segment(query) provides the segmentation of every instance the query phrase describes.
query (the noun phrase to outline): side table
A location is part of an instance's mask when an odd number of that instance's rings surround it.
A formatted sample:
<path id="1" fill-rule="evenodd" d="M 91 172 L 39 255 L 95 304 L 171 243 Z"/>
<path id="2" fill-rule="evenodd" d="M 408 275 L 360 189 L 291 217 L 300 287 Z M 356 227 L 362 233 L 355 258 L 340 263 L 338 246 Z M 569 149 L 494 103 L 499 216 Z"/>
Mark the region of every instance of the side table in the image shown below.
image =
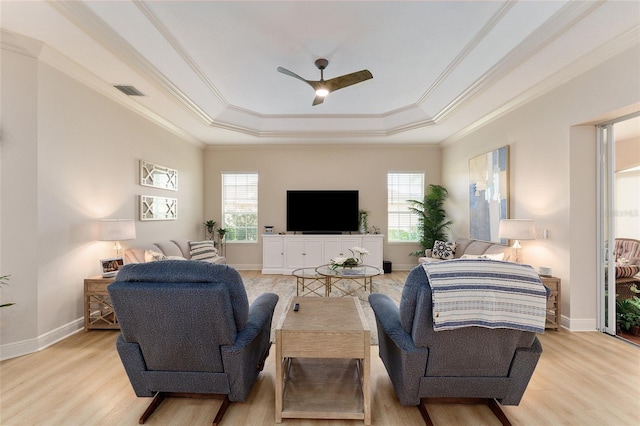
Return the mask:
<path id="1" fill-rule="evenodd" d="M 105 278 L 101 276 L 96 276 L 84 279 L 84 327 L 85 331 L 92 329 L 119 329 L 119 325 L 116 318 L 110 298 L 107 291 L 107 286 L 115 280 L 115 277 L 111 277 Z"/>
<path id="2" fill-rule="evenodd" d="M 559 330 L 561 325 L 561 280 L 556 277 L 541 276 L 540 278 L 542 282 L 546 287 L 550 288 L 551 292 L 547 302 L 547 314 L 545 328 L 549 328 Z"/>

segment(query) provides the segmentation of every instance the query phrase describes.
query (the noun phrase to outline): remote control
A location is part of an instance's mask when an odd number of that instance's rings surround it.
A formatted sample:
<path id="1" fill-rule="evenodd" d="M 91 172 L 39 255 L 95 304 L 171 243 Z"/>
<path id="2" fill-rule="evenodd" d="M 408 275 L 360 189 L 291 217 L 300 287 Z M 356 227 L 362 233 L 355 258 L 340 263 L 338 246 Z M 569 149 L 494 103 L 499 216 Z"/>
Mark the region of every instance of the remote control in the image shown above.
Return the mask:
<path id="1" fill-rule="evenodd" d="M 296 312 L 299 310 L 299 303 L 295 303 L 293 310 Z"/>

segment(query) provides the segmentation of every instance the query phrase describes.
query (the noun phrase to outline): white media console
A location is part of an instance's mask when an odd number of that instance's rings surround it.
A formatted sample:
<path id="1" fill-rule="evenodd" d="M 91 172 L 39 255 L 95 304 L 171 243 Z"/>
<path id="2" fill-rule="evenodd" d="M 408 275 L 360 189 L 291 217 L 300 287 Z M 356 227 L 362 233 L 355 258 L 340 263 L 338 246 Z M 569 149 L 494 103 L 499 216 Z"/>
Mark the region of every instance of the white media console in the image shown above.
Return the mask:
<path id="1" fill-rule="evenodd" d="M 363 256 L 364 263 L 378 268 L 383 272 L 383 235 L 377 234 L 305 235 L 292 234 L 278 235 L 272 235 L 264 234 L 263 239 L 263 259 L 262 274 L 283 274 L 290 275 L 294 269 L 314 267 L 329 263 L 332 258 L 342 256 L 349 257 L 353 254 L 348 250 L 353 247 L 362 247 L 368 250 L 370 254 Z"/>

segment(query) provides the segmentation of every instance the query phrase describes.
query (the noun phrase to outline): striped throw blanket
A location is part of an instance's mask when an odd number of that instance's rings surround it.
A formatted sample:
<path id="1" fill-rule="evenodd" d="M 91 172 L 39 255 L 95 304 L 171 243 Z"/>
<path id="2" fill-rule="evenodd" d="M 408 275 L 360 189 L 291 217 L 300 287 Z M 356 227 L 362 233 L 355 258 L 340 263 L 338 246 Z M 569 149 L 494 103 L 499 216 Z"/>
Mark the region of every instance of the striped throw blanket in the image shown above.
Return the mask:
<path id="1" fill-rule="evenodd" d="M 434 263 L 423 263 L 432 291 L 434 331 L 446 330 L 471 326 L 477 326 L 489 328 L 509 328 L 540 333 L 544 332 L 547 298 L 546 291 L 538 275 L 531 266 L 507 262 L 488 260 L 457 259 Z"/>

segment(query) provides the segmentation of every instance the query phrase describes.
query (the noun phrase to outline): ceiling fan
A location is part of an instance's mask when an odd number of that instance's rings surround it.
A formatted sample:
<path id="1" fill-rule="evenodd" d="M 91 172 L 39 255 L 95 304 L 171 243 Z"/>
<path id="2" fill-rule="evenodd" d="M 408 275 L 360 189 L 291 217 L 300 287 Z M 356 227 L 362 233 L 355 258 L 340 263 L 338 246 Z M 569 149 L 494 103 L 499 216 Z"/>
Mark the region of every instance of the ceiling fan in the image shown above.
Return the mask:
<path id="1" fill-rule="evenodd" d="M 367 70 L 363 70 L 327 80 L 324 80 L 323 71 L 328 65 L 328 59 L 316 59 L 315 64 L 321 72 L 320 81 L 307 80 L 292 72 L 279 66 L 276 70 L 282 73 L 298 79 L 310 85 L 315 90 L 316 96 L 312 104 L 314 106 L 323 103 L 325 97 L 332 92 L 361 82 L 373 78 L 371 72 Z"/>

